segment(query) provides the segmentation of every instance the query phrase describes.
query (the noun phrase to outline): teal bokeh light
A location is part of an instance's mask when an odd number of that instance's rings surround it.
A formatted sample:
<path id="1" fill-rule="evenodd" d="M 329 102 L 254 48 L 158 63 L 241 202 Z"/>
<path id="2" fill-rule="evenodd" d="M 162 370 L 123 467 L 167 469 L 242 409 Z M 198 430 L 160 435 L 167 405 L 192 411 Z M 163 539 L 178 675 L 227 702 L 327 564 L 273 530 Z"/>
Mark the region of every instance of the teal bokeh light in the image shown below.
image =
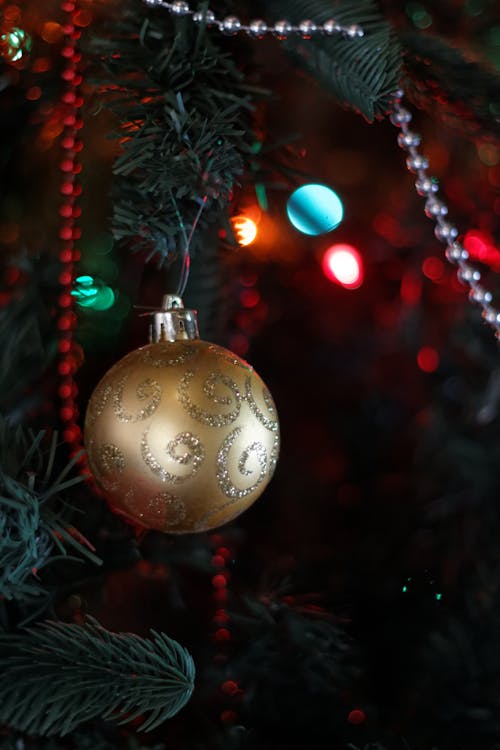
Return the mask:
<path id="1" fill-rule="evenodd" d="M 8 62 L 16 62 L 22 59 L 23 55 L 30 52 L 32 45 L 32 41 L 30 35 L 22 29 L 14 26 L 11 30 L 0 35 L 0 51 L 5 57 Z"/>
<path id="2" fill-rule="evenodd" d="M 338 195 L 331 189 L 324 185 L 318 184 L 306 184 L 295 190 L 288 200 L 287 205 L 288 218 L 294 227 L 304 234 L 315 236 L 330 232 L 339 225 L 343 218 L 343 205 Z"/>
<path id="3" fill-rule="evenodd" d="M 115 301 L 115 295 L 112 289 L 105 284 L 100 280 L 88 275 L 83 275 L 75 278 L 74 288 L 71 293 L 79 307 L 101 311 L 106 310 L 112 307 Z"/>

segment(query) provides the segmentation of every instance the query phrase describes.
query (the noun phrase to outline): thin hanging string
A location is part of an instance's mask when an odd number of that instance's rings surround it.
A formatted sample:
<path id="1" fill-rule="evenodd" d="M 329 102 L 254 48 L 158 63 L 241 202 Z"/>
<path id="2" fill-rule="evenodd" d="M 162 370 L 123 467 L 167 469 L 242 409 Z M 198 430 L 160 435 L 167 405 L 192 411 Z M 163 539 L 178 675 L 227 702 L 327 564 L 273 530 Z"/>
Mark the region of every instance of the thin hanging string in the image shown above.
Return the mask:
<path id="1" fill-rule="evenodd" d="M 190 249 L 191 243 L 196 229 L 208 199 L 206 194 L 201 201 L 200 206 L 191 227 L 189 235 L 187 235 L 182 218 L 176 204 L 174 196 L 172 196 L 179 222 L 179 224 L 184 240 L 184 247 L 182 261 L 182 266 L 179 283 L 176 292 L 176 296 L 183 297 L 188 281 L 191 262 Z"/>

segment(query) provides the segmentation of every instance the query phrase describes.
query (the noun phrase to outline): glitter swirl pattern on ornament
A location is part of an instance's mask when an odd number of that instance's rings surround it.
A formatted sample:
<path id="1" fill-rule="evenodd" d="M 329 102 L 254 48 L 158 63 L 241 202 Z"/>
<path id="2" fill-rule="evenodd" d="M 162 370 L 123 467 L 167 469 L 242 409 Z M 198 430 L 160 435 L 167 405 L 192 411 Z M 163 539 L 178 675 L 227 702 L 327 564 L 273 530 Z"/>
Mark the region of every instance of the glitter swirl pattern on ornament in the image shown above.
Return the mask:
<path id="1" fill-rule="evenodd" d="M 133 422 L 144 421 L 153 414 L 161 400 L 161 389 L 158 382 L 149 378 L 139 384 L 136 389 L 136 396 L 139 401 L 144 401 L 149 398 L 149 402 L 136 413 L 130 413 L 123 408 L 123 393 L 126 383 L 126 376 L 119 381 L 117 390 L 113 393 L 112 398 L 115 413 L 118 419 L 123 422 Z"/>
<path id="2" fill-rule="evenodd" d="M 232 411 L 225 413 L 210 412 L 194 403 L 189 396 L 189 386 L 191 381 L 195 376 L 195 371 L 189 370 L 181 377 L 178 387 L 178 397 L 187 413 L 196 420 L 213 427 L 220 427 L 234 422 L 240 413 L 241 403 L 241 394 L 235 382 L 218 371 L 210 372 L 203 384 L 203 392 L 208 400 L 218 405 L 230 405 L 234 400 L 234 407 Z M 216 396 L 215 387 L 217 383 L 222 383 L 232 394 L 233 398 L 226 396 Z"/>
<path id="3" fill-rule="evenodd" d="M 154 456 L 148 441 L 148 430 L 146 430 L 141 439 L 141 453 L 143 461 L 153 474 L 157 476 L 162 483 L 177 484 L 185 481 L 194 475 L 205 458 L 205 453 L 200 441 L 197 437 L 190 433 L 182 433 L 177 436 L 167 444 L 165 451 L 166 456 L 173 462 L 183 465 L 192 464 L 189 473 L 184 474 L 180 474 L 169 472 L 165 466 Z M 188 447 L 189 451 L 180 456 L 175 453 L 176 449 L 180 444 Z"/>

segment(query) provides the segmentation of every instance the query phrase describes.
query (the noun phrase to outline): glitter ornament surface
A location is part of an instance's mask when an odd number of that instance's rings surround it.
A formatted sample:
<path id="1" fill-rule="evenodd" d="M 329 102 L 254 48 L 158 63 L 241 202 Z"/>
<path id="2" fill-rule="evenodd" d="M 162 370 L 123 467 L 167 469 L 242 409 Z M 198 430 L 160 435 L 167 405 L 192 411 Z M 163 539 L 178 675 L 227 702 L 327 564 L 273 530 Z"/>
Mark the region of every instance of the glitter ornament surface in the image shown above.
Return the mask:
<path id="1" fill-rule="evenodd" d="M 85 435 L 89 464 L 96 480 L 114 510 L 139 525 L 169 533 L 190 533 L 208 530 L 228 522 L 240 514 L 258 498 L 272 477 L 279 452 L 279 429 L 276 411 L 271 395 L 251 366 L 227 349 L 196 339 L 187 341 L 160 341 L 133 351 L 112 367 L 97 386 L 90 400 L 86 416 Z"/>

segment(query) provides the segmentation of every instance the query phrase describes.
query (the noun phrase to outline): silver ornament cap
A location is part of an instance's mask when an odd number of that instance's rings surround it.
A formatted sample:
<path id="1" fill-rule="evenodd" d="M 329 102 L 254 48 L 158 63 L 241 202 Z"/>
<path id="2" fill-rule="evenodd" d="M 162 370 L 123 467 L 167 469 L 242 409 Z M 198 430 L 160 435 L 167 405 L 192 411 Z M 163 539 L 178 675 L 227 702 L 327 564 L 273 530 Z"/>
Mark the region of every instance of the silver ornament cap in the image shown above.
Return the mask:
<path id="1" fill-rule="evenodd" d="M 150 333 L 149 338 L 151 343 L 156 343 L 164 341 L 174 342 L 178 341 L 199 339 L 199 334 L 197 316 L 197 310 L 185 309 L 181 297 L 172 294 L 168 294 L 163 297 L 161 309 L 146 313 L 147 316 L 151 316 Z"/>

